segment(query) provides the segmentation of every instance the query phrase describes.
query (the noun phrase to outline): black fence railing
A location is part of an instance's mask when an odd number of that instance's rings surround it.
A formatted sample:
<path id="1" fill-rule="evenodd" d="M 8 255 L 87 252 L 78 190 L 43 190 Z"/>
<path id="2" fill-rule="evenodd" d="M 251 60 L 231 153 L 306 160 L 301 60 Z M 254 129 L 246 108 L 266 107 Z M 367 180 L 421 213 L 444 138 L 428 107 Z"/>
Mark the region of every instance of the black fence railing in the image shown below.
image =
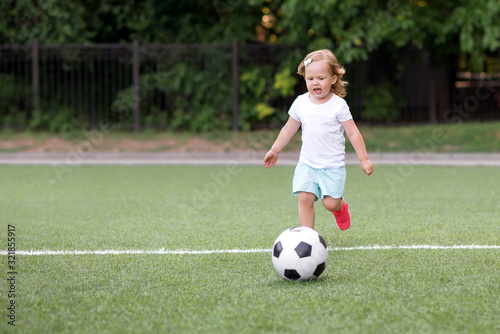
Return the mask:
<path id="1" fill-rule="evenodd" d="M 41 45 L 35 40 L 31 45 L 17 46 L 0 46 L 0 128 L 48 128 L 59 132 L 71 127 L 96 128 L 111 123 L 125 129 L 153 128 L 204 131 L 215 129 L 246 129 L 281 126 L 287 117 L 287 111 L 297 94 L 305 92 L 304 80 L 295 73 L 298 63 L 306 53 L 302 46 L 225 43 L 221 44 L 189 44 L 141 45 L 136 41 L 129 44 L 69 45 Z M 454 79 L 444 70 L 429 71 L 426 63 L 407 64 L 398 86 L 382 83 L 378 85 L 369 84 L 370 66 L 365 62 L 347 66 L 348 94 L 346 99 L 355 118 L 361 122 L 426 122 L 434 120 L 446 121 L 458 116 L 465 120 L 479 120 L 500 119 L 500 74 L 459 74 Z"/>

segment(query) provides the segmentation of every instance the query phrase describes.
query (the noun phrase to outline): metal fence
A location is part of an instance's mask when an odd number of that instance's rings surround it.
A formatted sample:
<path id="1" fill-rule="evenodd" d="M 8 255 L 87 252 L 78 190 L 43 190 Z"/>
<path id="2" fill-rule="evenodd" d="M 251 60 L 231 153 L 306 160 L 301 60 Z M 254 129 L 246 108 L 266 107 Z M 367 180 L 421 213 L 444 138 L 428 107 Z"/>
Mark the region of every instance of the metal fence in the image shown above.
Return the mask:
<path id="1" fill-rule="evenodd" d="M 126 129 L 156 128 L 167 129 L 185 129 L 197 131 L 280 126 L 286 119 L 288 109 L 296 95 L 306 91 L 303 80 L 295 74 L 297 63 L 305 54 L 304 48 L 299 46 L 226 43 L 222 44 L 189 44 L 141 45 L 136 41 L 129 44 L 69 45 L 41 45 L 35 40 L 31 45 L 17 46 L 0 46 L 0 128 L 24 128 L 76 126 L 94 128 L 110 122 Z M 461 73 L 451 83 L 445 71 L 434 72 L 434 85 L 429 85 L 431 78 L 425 63 L 409 63 L 403 74 L 399 91 L 404 101 L 398 108 L 394 121 L 410 123 L 430 121 L 429 111 L 437 108 L 438 120 L 446 120 L 457 115 L 465 120 L 500 119 L 500 75 L 480 75 Z M 366 107 L 369 69 L 366 62 L 347 66 L 347 79 L 350 83 L 346 99 L 355 118 L 360 122 L 372 120 L 364 115 Z M 285 85 L 293 85 L 292 93 L 276 86 L 277 74 Z"/>

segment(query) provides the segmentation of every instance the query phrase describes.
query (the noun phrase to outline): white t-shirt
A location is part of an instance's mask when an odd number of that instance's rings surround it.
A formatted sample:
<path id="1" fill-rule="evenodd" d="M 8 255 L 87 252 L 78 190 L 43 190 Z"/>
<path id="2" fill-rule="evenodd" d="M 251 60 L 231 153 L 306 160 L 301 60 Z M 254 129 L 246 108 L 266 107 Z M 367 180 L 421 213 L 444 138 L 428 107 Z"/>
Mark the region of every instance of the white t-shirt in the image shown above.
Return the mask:
<path id="1" fill-rule="evenodd" d="M 308 92 L 297 97 L 290 108 L 289 115 L 294 119 L 301 123 L 302 131 L 302 144 L 299 161 L 303 162 L 314 168 L 336 168 L 344 166 L 345 154 L 345 147 L 344 128 L 340 123 L 352 119 L 349 108 L 345 100 L 334 94 L 330 100 L 322 104 L 315 104 L 310 101 Z"/>

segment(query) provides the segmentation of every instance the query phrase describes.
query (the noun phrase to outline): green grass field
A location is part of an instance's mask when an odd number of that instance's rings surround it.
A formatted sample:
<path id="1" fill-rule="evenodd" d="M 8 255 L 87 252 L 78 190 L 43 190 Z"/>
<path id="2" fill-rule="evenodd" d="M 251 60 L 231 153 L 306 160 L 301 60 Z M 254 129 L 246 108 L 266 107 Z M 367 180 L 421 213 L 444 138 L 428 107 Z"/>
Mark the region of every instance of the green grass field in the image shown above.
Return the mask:
<path id="1" fill-rule="evenodd" d="M 450 246 L 459 245 L 500 245 L 499 205 L 500 169 L 484 167 L 421 167 L 377 166 L 374 174 L 367 178 L 358 166 L 349 166 L 345 195 L 353 218 L 353 227 L 342 233 L 334 224 L 333 216 L 318 203 L 316 228 L 331 249 L 326 271 L 317 281 L 291 282 L 281 279 L 272 268 L 270 252 L 195 254 L 196 250 L 270 249 L 275 238 L 286 228 L 298 225 L 296 198 L 290 195 L 293 167 L 278 166 L 269 170 L 256 166 L 122 166 L 78 167 L 58 180 L 52 166 L 0 166 L 0 211 L 2 250 L 7 250 L 8 225 L 15 225 L 16 251 L 79 250 L 185 250 L 185 254 L 150 254 L 16 255 L 16 327 L 8 325 L 8 257 L 1 255 L 0 333 L 382 333 L 500 333 L 500 248 L 452 249 L 402 249 L 397 246 L 422 245 Z M 361 249 L 373 245 L 397 247 L 389 249 Z"/>

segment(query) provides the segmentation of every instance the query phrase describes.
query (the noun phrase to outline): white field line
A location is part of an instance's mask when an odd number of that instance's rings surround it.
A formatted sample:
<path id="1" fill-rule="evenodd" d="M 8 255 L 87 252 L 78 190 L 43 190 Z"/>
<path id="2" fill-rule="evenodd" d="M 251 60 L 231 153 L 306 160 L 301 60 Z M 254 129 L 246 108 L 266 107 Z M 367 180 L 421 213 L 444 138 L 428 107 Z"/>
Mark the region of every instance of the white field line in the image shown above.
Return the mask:
<path id="1" fill-rule="evenodd" d="M 39 250 L 21 251 L 9 252 L 4 250 L 0 251 L 0 255 L 20 255 L 33 256 L 56 255 L 126 255 L 147 254 L 170 255 L 195 254 L 195 255 L 204 254 L 231 253 L 270 253 L 272 249 L 238 249 L 216 250 L 168 250 L 164 249 L 154 250 L 97 250 L 93 251 L 89 250 Z M 372 245 L 374 246 L 339 247 L 327 248 L 331 251 L 373 250 L 396 250 L 394 249 L 411 250 L 427 249 L 436 250 L 463 249 L 500 249 L 500 245 L 454 245 L 450 246 L 430 245 L 412 245 L 390 246 Z"/>

